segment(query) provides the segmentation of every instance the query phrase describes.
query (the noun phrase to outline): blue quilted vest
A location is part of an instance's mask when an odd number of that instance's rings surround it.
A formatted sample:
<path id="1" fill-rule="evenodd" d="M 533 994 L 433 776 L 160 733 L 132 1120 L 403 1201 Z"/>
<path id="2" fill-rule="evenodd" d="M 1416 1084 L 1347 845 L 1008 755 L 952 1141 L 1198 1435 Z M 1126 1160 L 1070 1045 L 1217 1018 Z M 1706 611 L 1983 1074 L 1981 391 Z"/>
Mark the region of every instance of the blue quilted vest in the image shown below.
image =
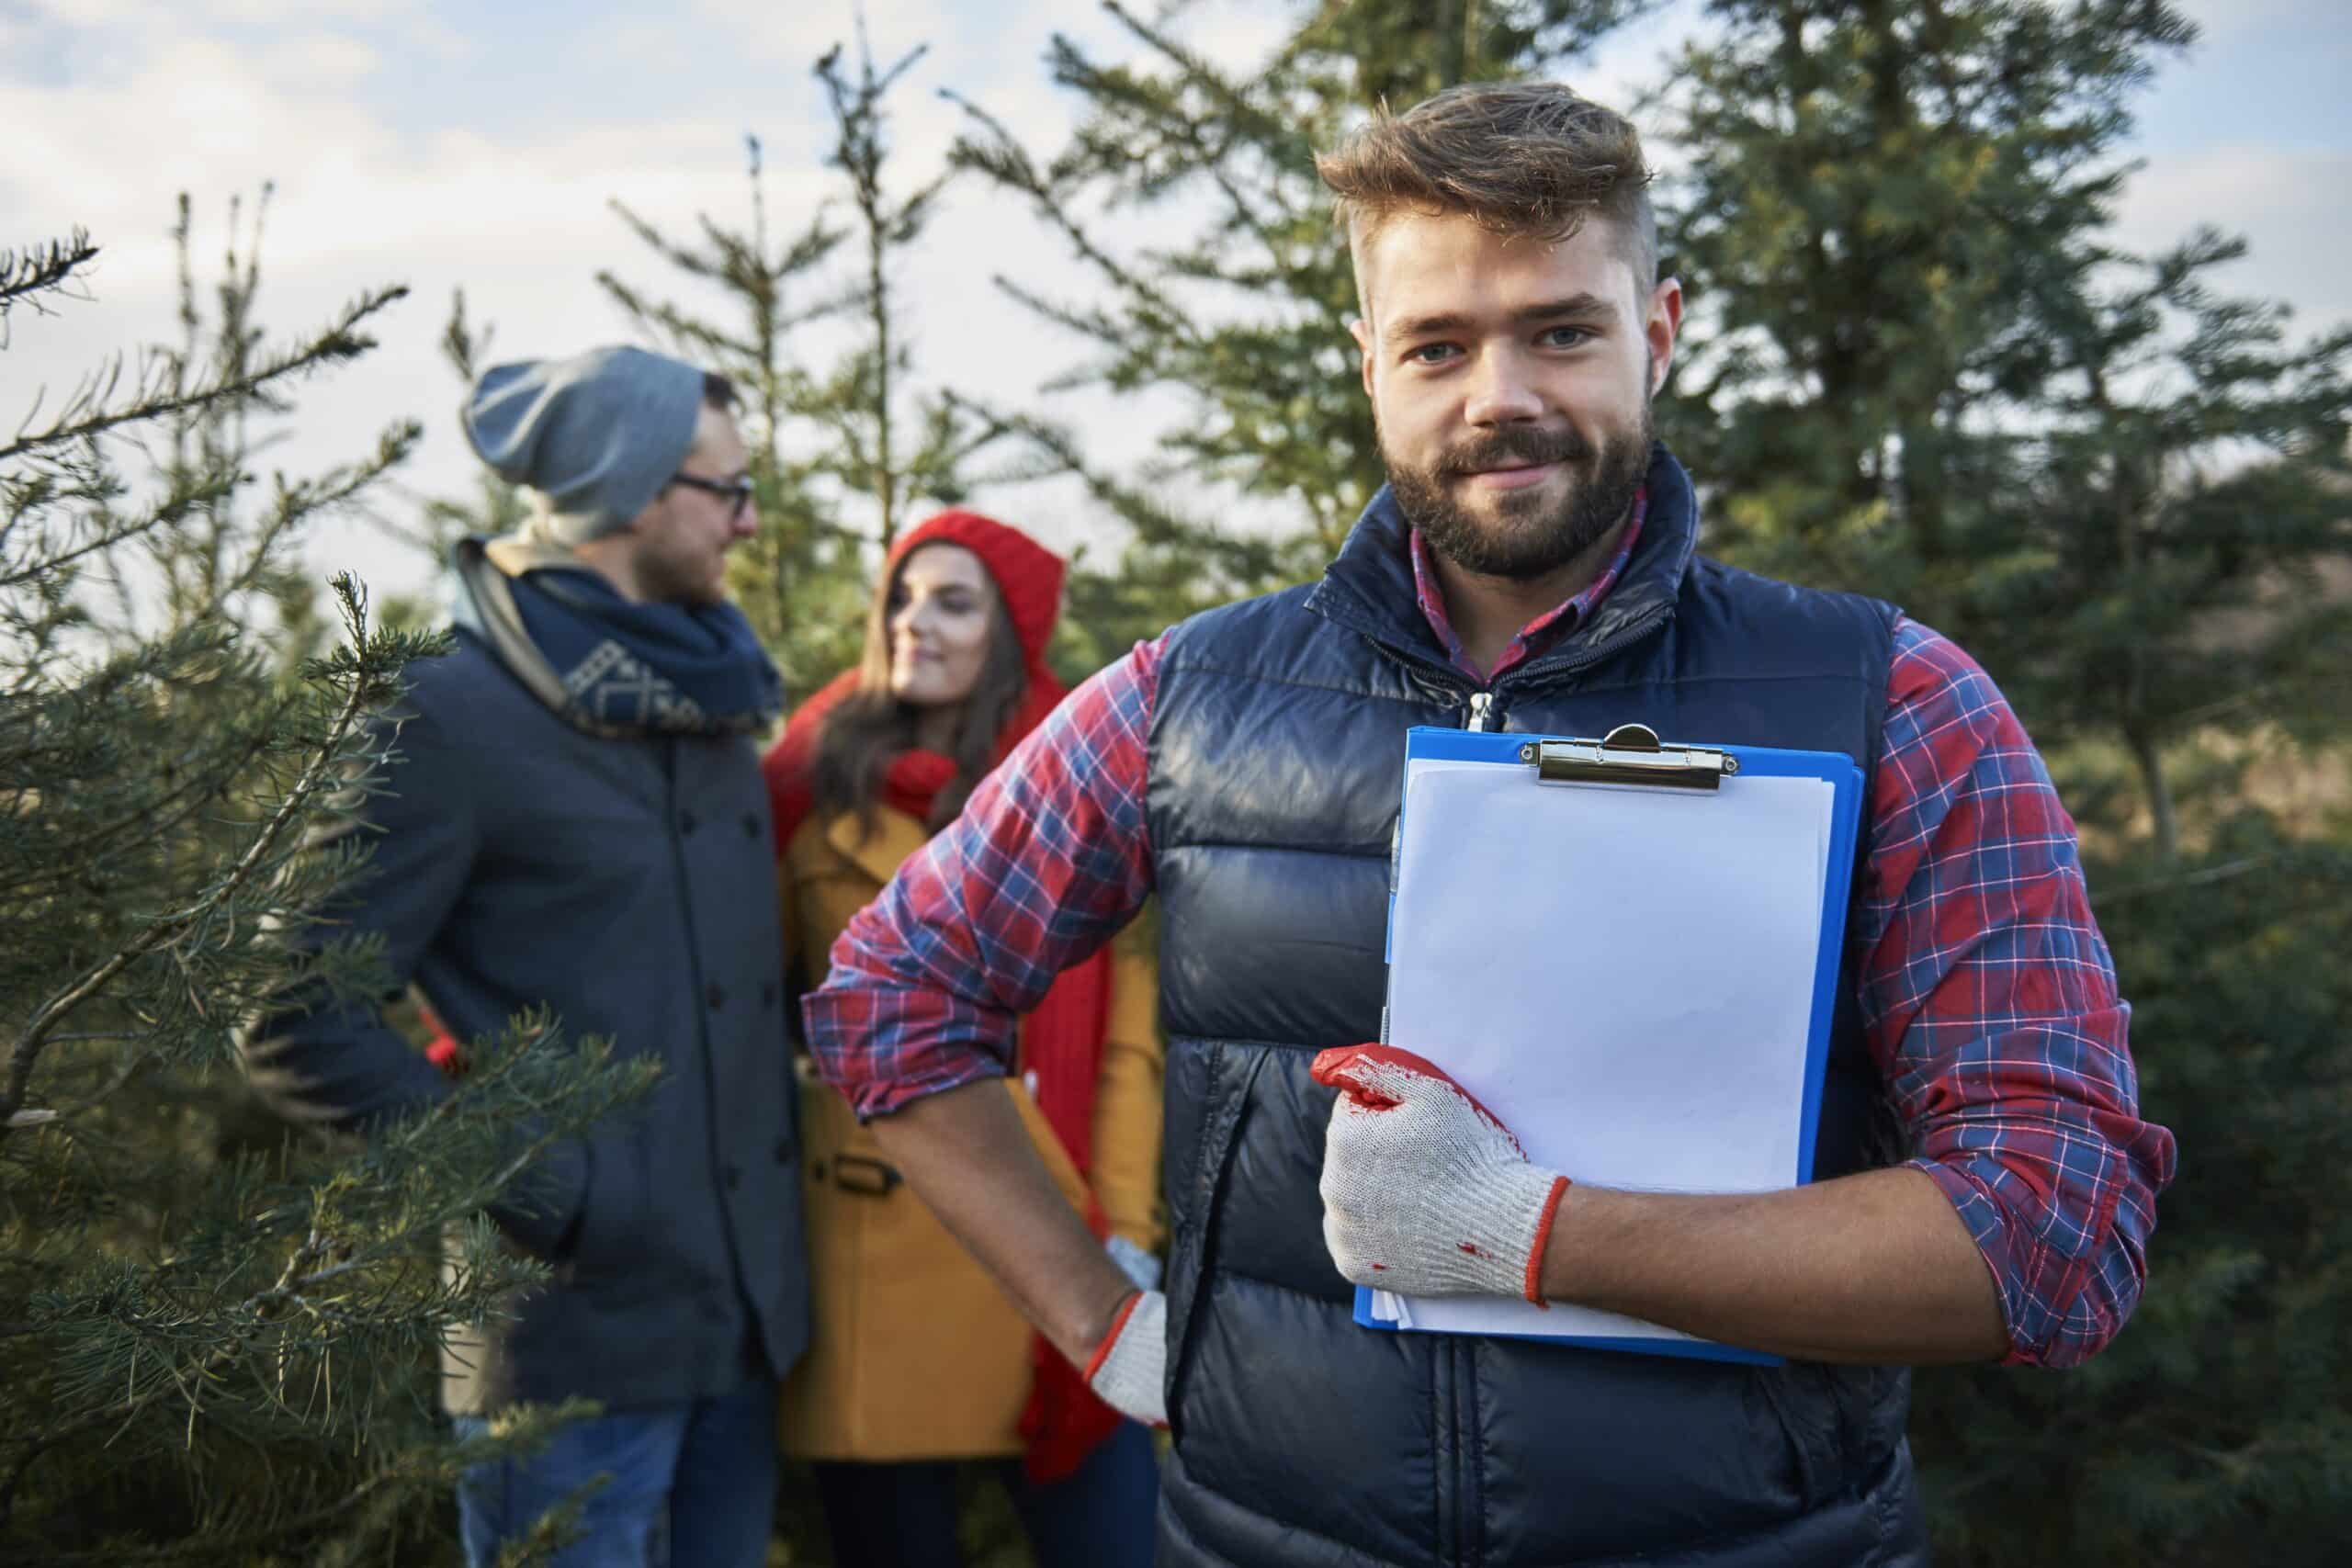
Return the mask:
<path id="1" fill-rule="evenodd" d="M 1907 1371 L 1793 1362 L 1775 1368 L 1362 1329 L 1323 1243 L 1317 1184 L 1331 1097 L 1306 1072 L 1316 1050 L 1377 1038 L 1383 998 L 1386 858 L 1408 727 L 1468 723 L 1474 686 L 1444 660 L 1416 607 L 1404 521 L 1384 490 L 1320 583 L 1204 614 L 1170 634 L 1151 725 L 1148 815 L 1162 913 L 1161 978 L 1168 1031 L 1166 1181 L 1176 1240 L 1169 1271 L 1170 1455 L 1165 1467 L 1159 1559 L 1164 1564 L 1487 1567 L 1669 1562 L 1677 1565 L 1908 1564 L 1925 1562 L 1924 1532 L 1906 1443 Z M 1894 611 L 1876 602 L 1780 585 L 1696 556 L 1697 504 L 1687 476 L 1661 446 L 1649 469 L 1649 519 L 1624 575 L 1585 626 L 1487 691 L 1483 728 L 1591 735 L 1636 720 L 1667 739 L 1847 751 L 1868 771 L 1879 751 Z M 1818 1177 L 1889 1163 L 1898 1151 L 1855 1015 L 1849 956 L 1818 1145 Z"/>

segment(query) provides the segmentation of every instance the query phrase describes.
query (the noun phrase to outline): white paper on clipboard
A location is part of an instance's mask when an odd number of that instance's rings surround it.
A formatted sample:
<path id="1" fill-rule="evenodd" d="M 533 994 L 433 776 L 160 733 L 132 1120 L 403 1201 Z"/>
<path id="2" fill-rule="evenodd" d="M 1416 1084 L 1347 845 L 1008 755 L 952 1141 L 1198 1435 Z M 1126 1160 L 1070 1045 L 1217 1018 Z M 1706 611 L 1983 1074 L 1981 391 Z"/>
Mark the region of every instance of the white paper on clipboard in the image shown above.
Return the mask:
<path id="1" fill-rule="evenodd" d="M 1740 1192 L 1790 1187 L 1799 1176 L 1815 976 L 1837 794 L 1831 782 L 1813 777 L 1744 776 L 1705 793 L 1611 784 L 1538 785 L 1529 769 L 1416 759 L 1408 768 L 1391 931 L 1387 1039 L 1442 1066 L 1510 1127 L 1533 1161 L 1582 1182 L 1635 1190 Z M 1403 1298 L 1374 1292 L 1370 1314 L 1402 1329 L 1566 1337 L 1685 1339 L 1671 1329 L 1590 1309 L 1481 1297 Z"/>

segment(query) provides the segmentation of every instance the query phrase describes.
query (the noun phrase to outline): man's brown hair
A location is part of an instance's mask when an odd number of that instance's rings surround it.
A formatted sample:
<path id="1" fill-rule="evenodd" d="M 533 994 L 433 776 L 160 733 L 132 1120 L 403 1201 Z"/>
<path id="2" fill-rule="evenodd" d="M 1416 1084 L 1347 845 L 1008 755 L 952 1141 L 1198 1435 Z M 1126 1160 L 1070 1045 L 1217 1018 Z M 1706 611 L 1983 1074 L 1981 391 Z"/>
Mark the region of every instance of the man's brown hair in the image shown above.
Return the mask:
<path id="1" fill-rule="evenodd" d="M 1571 237 L 1595 214 L 1611 221 L 1643 299 L 1657 283 L 1656 220 L 1647 190 L 1650 175 L 1635 129 L 1623 117 L 1555 83 L 1477 83 L 1449 87 L 1397 117 L 1381 113 L 1336 150 L 1317 156 L 1317 171 L 1336 197 L 1337 214 L 1356 255 L 1361 293 L 1363 247 L 1384 220 L 1400 211 L 1470 217 L 1495 232 L 1556 242 Z"/>

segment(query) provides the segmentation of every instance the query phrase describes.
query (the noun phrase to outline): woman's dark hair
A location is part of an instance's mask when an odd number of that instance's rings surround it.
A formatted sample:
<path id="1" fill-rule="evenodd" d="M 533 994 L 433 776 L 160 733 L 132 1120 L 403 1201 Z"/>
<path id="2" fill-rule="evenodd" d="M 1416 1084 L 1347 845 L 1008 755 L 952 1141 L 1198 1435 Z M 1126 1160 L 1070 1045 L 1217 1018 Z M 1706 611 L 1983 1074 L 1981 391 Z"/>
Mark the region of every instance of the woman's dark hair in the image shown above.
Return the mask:
<path id="1" fill-rule="evenodd" d="M 892 696 L 889 687 L 891 602 L 907 561 L 903 558 L 878 588 L 869 610 L 855 688 L 825 716 L 811 769 L 811 786 L 816 807 L 827 819 L 846 811 L 857 814 L 863 833 L 871 834 L 890 761 L 916 745 L 918 706 Z M 990 576 L 990 615 L 987 647 L 975 685 L 964 701 L 948 754 L 956 766 L 956 777 L 937 795 L 924 828 L 933 833 L 956 818 L 972 791 L 995 764 L 998 737 L 1027 695 L 1026 658 L 1002 598 Z"/>

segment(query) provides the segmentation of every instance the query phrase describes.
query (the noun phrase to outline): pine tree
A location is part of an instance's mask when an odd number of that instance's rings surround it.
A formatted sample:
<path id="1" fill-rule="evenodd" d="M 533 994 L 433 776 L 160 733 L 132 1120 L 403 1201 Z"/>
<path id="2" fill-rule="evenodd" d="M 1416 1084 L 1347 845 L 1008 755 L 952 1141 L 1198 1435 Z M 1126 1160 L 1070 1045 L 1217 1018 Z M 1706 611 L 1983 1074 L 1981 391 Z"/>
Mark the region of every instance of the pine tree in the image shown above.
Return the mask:
<path id="1" fill-rule="evenodd" d="M 2183 1178 L 2164 1199 L 2140 1314 L 2104 1357 L 2061 1378 L 1996 1369 L 1921 1372 L 1913 1430 L 1941 1559 L 1955 1563 L 2332 1562 L 2352 1485 L 2352 1428 L 2343 1409 L 2347 1097 L 2352 1071 L 2340 1034 L 2352 985 L 2327 957 L 2352 938 L 2352 830 L 2341 802 L 2291 819 L 2260 803 L 2263 775 L 2346 756 L 2352 716 L 2343 699 L 2352 487 L 2346 465 L 2352 337 L 2290 345 L 2278 307 L 2223 298 L 2208 276 L 2243 248 L 2204 231 L 2151 262 L 2119 254 L 2110 236 L 2135 87 L 2195 33 L 2172 6 L 2138 0 L 1900 6 L 1860 0 L 1719 0 L 1720 40 L 1687 53 L 1663 101 L 1691 160 L 1667 249 L 1693 296 L 1682 366 L 1661 421 L 1705 489 L 1713 551 L 1784 576 L 1889 596 L 1972 648 L 2009 694 L 2086 829 L 2086 872 L 2133 1015 L 2144 1112 L 2180 1135 Z"/>
<path id="2" fill-rule="evenodd" d="M 2219 295 L 2204 275 L 2242 253 L 2241 243 L 2202 231 L 2092 307 L 2056 345 L 2060 373 L 2021 491 L 1986 520 L 1988 570 L 1967 585 L 1980 647 L 2037 732 L 2057 740 L 2054 765 L 2098 836 L 2090 875 L 2133 1015 L 2145 1105 L 2180 1137 L 2184 1177 L 2165 1199 L 2142 1316 L 2101 1362 L 2054 1386 L 1999 1378 L 1940 1382 L 1923 1404 L 1922 1448 L 1957 1495 L 1939 1511 L 1946 1536 L 1987 1563 L 2065 1542 L 2070 1559 L 2105 1562 L 2332 1562 L 2352 1496 L 2352 1421 L 2338 1393 L 2348 1371 L 2342 1325 L 2352 1310 L 2352 1211 L 2341 1201 L 2352 1139 L 2352 1064 L 2340 1027 L 2352 1011 L 2352 976 L 2332 957 L 2352 941 L 2352 818 L 2342 803 L 2300 823 L 2261 804 L 2269 779 L 2352 754 L 2352 708 L 2343 671 L 2352 651 L 2352 333 L 2287 347 L 2280 308 Z M 1998 1509 L 1962 1506 L 2003 1493 Z"/>
<path id="3" fill-rule="evenodd" d="M 878 72 L 861 13 L 857 28 L 857 74 L 848 75 L 838 44 L 814 65 L 835 123 L 836 141 L 826 161 L 849 183 L 863 265 L 846 301 L 862 324 L 862 340 L 828 376 L 805 389 L 799 407 L 829 438 L 818 463 L 843 490 L 874 511 L 873 540 L 886 554 L 907 522 L 909 502 L 956 504 L 966 498 L 965 469 L 991 436 L 971 432 L 968 420 L 944 399 L 923 398 L 902 409 L 904 383 L 913 371 L 906 304 L 891 275 L 896 256 L 918 244 L 954 170 L 941 169 L 903 197 L 894 197 L 885 186 L 889 159 L 886 99 L 890 90 L 928 51 L 920 45 Z"/>
<path id="4" fill-rule="evenodd" d="M 730 558 L 729 582 L 796 692 L 807 693 L 857 660 L 874 559 L 924 505 L 955 505 L 967 497 L 971 461 L 999 435 L 941 398 L 917 389 L 910 309 L 893 276 L 898 258 L 920 243 L 952 170 L 938 171 L 896 195 L 887 99 L 925 51 L 922 46 L 878 66 L 860 20 L 854 66 L 837 44 L 813 62 L 834 127 L 823 162 L 842 177 L 847 220 L 820 209 L 788 243 L 770 243 L 760 141 L 750 138 L 750 225 L 738 230 L 705 215 L 698 243 L 680 243 L 616 202 L 616 209 L 641 241 L 719 304 L 718 311 L 652 298 L 607 271 L 598 280 L 640 331 L 696 363 L 729 375 L 751 395 L 744 420 L 762 519 L 761 534 Z M 814 368 L 793 350 L 794 334 L 822 321 L 854 322 L 854 342 L 829 367 Z M 831 262 L 852 239 L 856 260 L 846 277 Z"/>
<path id="5" fill-rule="evenodd" d="M 404 423 L 357 463 L 261 489 L 247 466 L 304 379 L 359 359 L 397 288 L 366 292 L 310 337 L 273 347 L 256 319 L 258 226 L 233 240 L 209 310 L 193 275 L 186 203 L 179 226 L 183 342 L 131 363 L 108 362 L 0 441 L 0 1559 L 45 1562 L 348 1561 L 360 1552 L 430 1561 L 447 1546 L 434 1506 L 464 1462 L 541 1437 L 570 1412 L 525 1413 L 497 1442 L 458 1449 L 432 1422 L 433 1347 L 541 1272 L 496 1243 L 481 1210 L 536 1154 L 510 1132 L 523 1115 L 564 1136 L 643 1086 L 593 1048 L 560 1050 L 551 1020 L 524 1020 L 446 1104 L 358 1147 L 297 1143 L 254 1115 L 234 1062 L 236 1028 L 290 986 L 377 994 L 381 963 L 368 943 L 334 942 L 307 959 L 283 934 L 328 912 L 365 855 L 309 850 L 305 831 L 381 782 L 386 737 L 373 723 L 432 639 L 379 628 L 355 580 L 333 581 L 339 640 L 327 637 L 292 552 L 308 521 L 357 502 L 417 438 Z M 0 258 L 0 313 L 12 333 L 66 310 L 97 250 L 80 234 Z"/>
<path id="6" fill-rule="evenodd" d="M 2109 0 L 2064 8 L 2004 1 L 1911 6 L 1884 0 L 1714 0 L 1720 40 L 1685 52 L 1663 97 L 1665 135 L 1690 153 L 1689 175 L 1670 186 L 1667 266 L 1685 281 L 1691 314 L 1662 426 L 1704 483 L 1726 498 L 1710 510 L 1715 547 L 1797 581 L 1906 597 L 1916 582 L 1942 598 L 1978 564 L 1962 546 L 1971 499 L 1997 491 L 2007 468 L 2000 415 L 2031 402 L 2051 378 L 2050 333 L 2080 311 L 2127 169 L 2117 152 L 2131 125 L 2124 96 L 2149 77 L 2156 53 L 2186 47 L 2194 30 L 2166 4 Z"/>
<path id="7" fill-rule="evenodd" d="M 2208 275 L 2245 254 L 2245 244 L 2206 228 L 2154 261 L 2134 265 L 2129 285 L 2092 299 L 2072 327 L 2051 334 L 2054 375 L 2042 402 L 2049 429 L 2025 468 L 2031 488 L 1987 517 L 1978 553 L 2008 567 L 1974 577 L 1965 616 L 2018 694 L 2055 734 L 2120 739 L 2135 771 L 2154 851 L 2164 861 L 2181 852 L 2184 829 L 2167 760 L 2184 740 L 2245 738 L 2278 721 L 2319 739 L 2341 736 L 2352 604 L 2339 589 L 2352 581 L 2352 330 L 2290 346 L 2284 307 L 2218 293 Z"/>

